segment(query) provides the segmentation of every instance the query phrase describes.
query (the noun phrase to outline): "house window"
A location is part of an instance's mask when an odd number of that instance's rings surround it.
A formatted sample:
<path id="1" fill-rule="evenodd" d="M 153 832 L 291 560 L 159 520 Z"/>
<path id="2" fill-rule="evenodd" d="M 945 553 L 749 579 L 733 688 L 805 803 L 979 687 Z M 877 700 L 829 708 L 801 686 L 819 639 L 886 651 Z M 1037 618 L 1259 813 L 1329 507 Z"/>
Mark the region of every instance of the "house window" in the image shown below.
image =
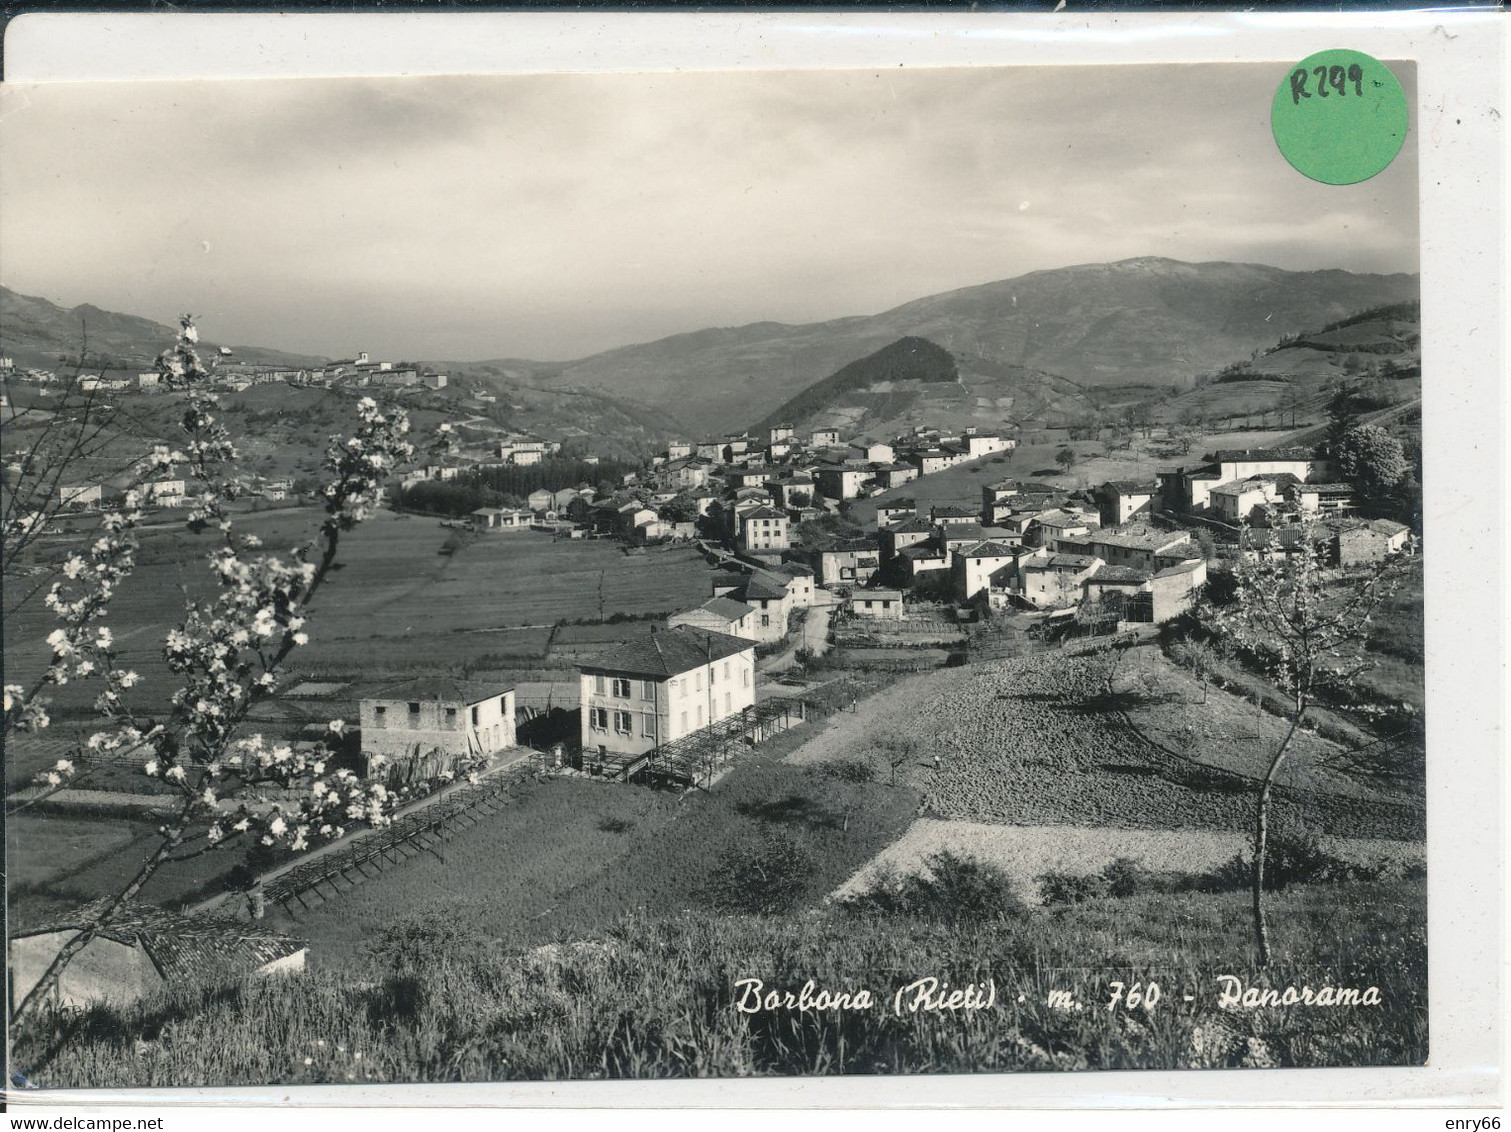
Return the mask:
<path id="1" fill-rule="evenodd" d="M 727 681 L 729 677 L 729 662 L 726 660 L 723 665 L 723 676 Z"/>
<path id="2" fill-rule="evenodd" d="M 377 728 L 382 729 L 386 729 L 387 725 L 386 714 L 386 708 L 380 705 L 375 708 L 375 719 Z"/>
<path id="3" fill-rule="evenodd" d="M 680 713 L 679 725 L 680 732 L 685 734 L 688 729 L 688 714 L 685 710 Z"/>
<path id="4" fill-rule="evenodd" d="M 648 680 L 643 682 L 642 689 L 642 700 L 653 701 L 655 697 L 655 684 Z"/>
<path id="5" fill-rule="evenodd" d="M 590 727 L 595 730 L 607 730 L 607 709 L 603 708 L 595 707 L 590 709 L 589 716 Z"/>
<path id="6" fill-rule="evenodd" d="M 731 704 L 731 694 L 726 691 L 724 698 L 724 707 L 726 714 L 730 713 L 732 709 Z"/>
<path id="7" fill-rule="evenodd" d="M 470 710 L 470 720 L 473 727 L 479 726 L 480 719 L 479 716 L 479 706 L 473 706 Z"/>
<path id="8" fill-rule="evenodd" d="M 701 704 L 696 709 L 696 721 L 698 727 L 702 727 L 704 722 L 703 716 L 705 712 Z"/>
<path id="9" fill-rule="evenodd" d="M 408 705 L 408 714 L 409 726 L 413 729 L 418 729 L 420 725 L 420 703 L 411 701 Z"/>
<path id="10" fill-rule="evenodd" d="M 716 683 L 717 673 L 711 663 L 708 670 L 710 688 Z"/>
<path id="11" fill-rule="evenodd" d="M 761 618 L 761 623 L 762 627 L 769 627 L 771 622 L 769 614 L 762 613 Z"/>
<path id="12" fill-rule="evenodd" d="M 446 730 L 455 730 L 457 723 L 457 710 L 453 707 L 446 707 L 444 713 L 444 725 Z"/>
<path id="13" fill-rule="evenodd" d="M 595 675 L 593 679 L 594 683 L 593 691 L 597 694 L 601 695 L 605 693 L 605 677 L 602 675 Z"/>
<path id="14" fill-rule="evenodd" d="M 747 668 L 741 667 L 742 687 L 749 687 L 750 681 L 750 670 Z"/>
<path id="15" fill-rule="evenodd" d="M 881 603 L 882 609 L 889 610 L 892 604 L 890 600 L 883 600 Z"/>
<path id="16" fill-rule="evenodd" d="M 614 715 L 614 723 L 615 731 L 624 734 L 632 734 L 633 721 L 632 712 L 615 710 Z"/>
<path id="17" fill-rule="evenodd" d="M 500 698 L 499 705 L 500 713 L 507 717 L 509 715 L 508 700 L 507 696 Z"/>
<path id="18" fill-rule="evenodd" d="M 694 673 L 694 691 L 701 691 L 702 689 L 701 671 L 699 671 Z"/>
<path id="19" fill-rule="evenodd" d="M 654 714 L 650 712 L 644 712 L 642 715 L 642 734 L 646 737 L 655 737 L 655 722 L 656 718 Z"/>
<path id="20" fill-rule="evenodd" d="M 627 679 L 614 678 L 613 683 L 613 696 L 617 698 L 630 698 L 631 694 L 631 681 Z"/>

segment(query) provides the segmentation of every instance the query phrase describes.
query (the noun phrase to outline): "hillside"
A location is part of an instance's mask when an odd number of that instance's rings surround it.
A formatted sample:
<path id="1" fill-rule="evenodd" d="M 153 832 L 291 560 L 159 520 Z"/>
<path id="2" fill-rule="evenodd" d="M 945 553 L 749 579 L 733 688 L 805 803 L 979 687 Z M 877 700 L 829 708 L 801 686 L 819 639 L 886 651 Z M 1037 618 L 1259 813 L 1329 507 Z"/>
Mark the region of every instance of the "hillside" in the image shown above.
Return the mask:
<path id="1" fill-rule="evenodd" d="M 55 369 L 61 357 L 76 358 L 87 333 L 87 362 L 100 368 L 113 363 L 124 367 L 149 366 L 161 351 L 175 340 L 176 329 L 146 318 L 103 310 L 88 303 L 67 309 L 45 299 L 24 295 L 0 286 L 0 354 L 14 358 L 17 366 Z M 328 359 L 289 353 L 264 347 L 232 345 L 236 360 L 273 365 L 302 366 L 318 364 Z M 203 341 L 207 354 L 226 343 Z"/>
<path id="2" fill-rule="evenodd" d="M 847 433 L 887 440 L 919 422 L 949 428 L 1001 426 L 1007 419 L 1058 422 L 1079 418 L 1094 408 L 1084 388 L 1073 382 L 1031 368 L 992 362 L 978 357 L 953 354 L 925 338 L 906 337 L 844 367 L 793 397 L 757 424 L 757 430 L 781 423 L 791 424 L 802 431 L 818 427 L 838 427 Z"/>
<path id="3" fill-rule="evenodd" d="M 1420 396 L 1422 366 L 1420 310 L 1416 301 L 1361 310 L 1328 322 L 1317 321 L 1279 337 L 1253 354 L 1198 377 L 1193 388 L 1167 401 L 1160 415 L 1168 419 L 1235 426 L 1248 422 L 1292 427 L 1317 419 L 1333 388 L 1342 382 L 1357 387 L 1363 409 L 1384 408 Z"/>
<path id="4" fill-rule="evenodd" d="M 1257 264 L 1189 263 L 1159 258 L 1138 259 L 1049 270 L 918 299 L 880 314 L 802 325 L 767 323 L 705 330 L 613 350 L 565 365 L 527 369 L 532 382 L 603 390 L 671 414 L 698 430 L 712 432 L 759 420 L 818 381 L 904 337 L 923 337 L 957 356 L 996 366 L 1016 366 L 1056 375 L 1083 386 L 1184 383 L 1290 335 L 1369 308 L 1416 299 L 1419 283 L 1415 275 L 1366 275 L 1340 271 L 1294 272 Z"/>

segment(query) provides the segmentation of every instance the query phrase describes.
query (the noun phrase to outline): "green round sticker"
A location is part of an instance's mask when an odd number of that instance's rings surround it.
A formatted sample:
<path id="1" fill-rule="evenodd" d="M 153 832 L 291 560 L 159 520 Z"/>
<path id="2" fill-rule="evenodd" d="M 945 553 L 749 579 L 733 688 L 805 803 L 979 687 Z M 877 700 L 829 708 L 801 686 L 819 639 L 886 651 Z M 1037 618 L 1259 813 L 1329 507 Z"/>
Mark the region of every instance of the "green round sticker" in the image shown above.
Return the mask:
<path id="1" fill-rule="evenodd" d="M 1376 175 L 1391 163 L 1403 145 L 1408 126 L 1408 109 L 1405 93 L 1395 75 L 1377 59 L 1357 51 L 1338 49 L 1313 54 L 1291 68 L 1279 83 L 1272 105 L 1272 130 L 1279 149 L 1289 163 L 1309 178 L 1333 185 L 1355 184 Z"/>

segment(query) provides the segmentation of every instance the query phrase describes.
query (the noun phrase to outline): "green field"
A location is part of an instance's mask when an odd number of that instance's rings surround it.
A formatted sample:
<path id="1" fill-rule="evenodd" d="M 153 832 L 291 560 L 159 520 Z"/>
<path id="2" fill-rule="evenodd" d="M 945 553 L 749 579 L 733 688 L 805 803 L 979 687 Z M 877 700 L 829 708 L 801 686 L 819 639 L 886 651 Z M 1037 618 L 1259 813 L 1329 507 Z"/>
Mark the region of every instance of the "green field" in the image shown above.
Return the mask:
<path id="1" fill-rule="evenodd" d="M 288 672 L 371 680 L 439 670 L 456 671 L 483 661 L 496 665 L 500 656 L 539 657 L 549 626 L 559 620 L 674 611 L 707 599 L 711 569 L 689 548 L 652 549 L 641 555 L 626 555 L 615 541 L 556 540 L 539 532 L 479 533 L 451 555 L 440 553 L 451 531 L 434 520 L 382 512 L 343 538 L 341 563 L 310 611 L 310 644 L 296 653 Z M 143 673 L 136 700 L 141 707 L 159 707 L 177 685 L 160 659 L 160 643 L 166 630 L 180 619 L 185 594 L 207 595 L 212 579 L 202 556 L 211 543 L 174 528 L 146 532 L 138 570 L 121 588 L 108 620 L 122 649 L 122 663 Z M 6 679 L 24 678 L 46 664 L 45 637 L 54 625 L 39 600 L 18 613 L 6 627 Z M 245 516 L 237 529 L 260 536 L 269 549 L 284 550 L 314 533 L 321 512 L 307 507 Z M 55 701 L 63 709 L 86 707 L 98 690 L 84 681 L 56 690 Z M 59 557 L 77 548 L 77 541 L 52 540 L 46 551 Z"/>
<path id="2" fill-rule="evenodd" d="M 360 959 L 361 945 L 394 921 L 440 913 L 469 932 L 522 945 L 597 934 L 621 915 L 639 911 L 665 916 L 705 904 L 704 889 L 718 870 L 723 851 L 777 829 L 811 854 L 816 865 L 805 891 L 805 903 L 814 904 L 905 830 L 918 805 L 912 789 L 838 780 L 824 771 L 782 763 L 779 756 L 810 730 L 801 727 L 747 756 L 708 791 L 685 795 L 578 779 L 559 779 L 527 786 L 504 812 L 456 833 L 440 854 L 414 858 L 321 907 L 270 910 L 270 922 L 312 942 L 312 959 L 322 966 L 350 966 Z"/>

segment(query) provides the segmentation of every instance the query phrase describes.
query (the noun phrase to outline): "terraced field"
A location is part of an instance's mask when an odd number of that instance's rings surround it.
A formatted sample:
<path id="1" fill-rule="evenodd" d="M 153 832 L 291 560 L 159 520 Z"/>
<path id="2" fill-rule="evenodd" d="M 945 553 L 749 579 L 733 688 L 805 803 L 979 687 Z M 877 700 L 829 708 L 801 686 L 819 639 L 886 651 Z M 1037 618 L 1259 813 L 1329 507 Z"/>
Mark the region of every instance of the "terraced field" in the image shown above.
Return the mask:
<path id="1" fill-rule="evenodd" d="M 880 748 L 901 739 L 917 742 L 917 757 L 898 771 L 924 794 L 923 812 L 933 817 L 1011 824 L 1139 828 L 1243 830 L 1251 818 L 1256 777 L 1261 776 L 1285 723 L 1220 690 L 1210 690 L 1206 702 L 1172 699 L 1156 680 L 1164 660 L 1145 648 L 1139 661 L 1156 676 L 1152 692 L 1139 680 L 1137 696 L 1106 697 L 1106 661 L 1100 656 L 1043 655 L 982 664 L 909 678 L 832 722 L 829 728 L 790 756 L 801 764 L 848 758 L 870 759 L 883 774 L 890 772 Z M 1336 836 L 1417 839 L 1424 831 L 1422 809 L 1410 799 L 1378 793 L 1328 770 L 1326 764 L 1339 748 L 1314 734 L 1300 735 L 1277 797 L 1277 813 L 1303 818 Z M 1190 721 L 1180 750 L 1152 727 L 1151 719 Z"/>

